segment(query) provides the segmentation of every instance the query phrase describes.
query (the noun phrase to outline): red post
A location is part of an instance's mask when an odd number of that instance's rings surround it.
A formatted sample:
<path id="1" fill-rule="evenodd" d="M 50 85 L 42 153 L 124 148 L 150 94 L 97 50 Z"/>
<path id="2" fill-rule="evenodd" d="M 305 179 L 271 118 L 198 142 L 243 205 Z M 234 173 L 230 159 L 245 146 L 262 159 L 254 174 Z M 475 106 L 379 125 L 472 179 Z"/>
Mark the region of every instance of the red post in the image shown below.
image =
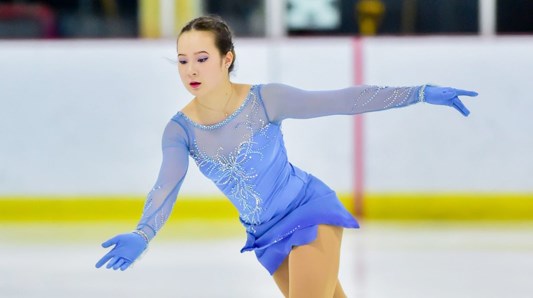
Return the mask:
<path id="1" fill-rule="evenodd" d="M 364 167 L 365 169 L 364 160 L 364 119 L 363 115 L 356 115 L 354 121 L 354 178 L 354 213 L 358 218 L 362 218 L 364 215 Z M 359 85 L 363 84 L 363 59 L 362 38 L 354 38 L 353 46 L 354 52 L 354 84 Z"/>

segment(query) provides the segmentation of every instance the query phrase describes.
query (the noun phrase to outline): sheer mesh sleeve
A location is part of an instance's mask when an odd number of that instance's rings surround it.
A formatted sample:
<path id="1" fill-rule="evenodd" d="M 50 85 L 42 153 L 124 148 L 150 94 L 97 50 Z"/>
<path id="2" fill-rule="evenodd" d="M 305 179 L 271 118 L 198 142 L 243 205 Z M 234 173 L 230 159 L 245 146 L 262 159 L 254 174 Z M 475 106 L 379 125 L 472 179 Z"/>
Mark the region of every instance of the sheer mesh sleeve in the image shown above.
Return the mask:
<path id="1" fill-rule="evenodd" d="M 188 150 L 186 142 L 186 133 L 182 127 L 175 122 L 171 121 L 167 125 L 163 134 L 162 143 L 162 148 L 163 158 L 158 177 L 154 186 L 147 196 L 142 216 L 137 226 L 137 230 L 142 231 L 148 237 L 148 241 L 152 239 L 165 223 L 171 212 L 180 188 L 188 168 Z"/>
<path id="2" fill-rule="evenodd" d="M 301 119 L 318 117 L 330 115 L 349 115 L 382 110 L 401 107 L 416 103 L 422 100 L 423 92 L 421 92 L 422 86 L 410 87 L 384 87 L 365 85 L 349 87 L 344 89 L 324 91 L 307 91 L 281 84 L 267 84 L 262 87 L 261 94 L 270 122 L 278 123 L 287 118 L 297 118 Z"/>

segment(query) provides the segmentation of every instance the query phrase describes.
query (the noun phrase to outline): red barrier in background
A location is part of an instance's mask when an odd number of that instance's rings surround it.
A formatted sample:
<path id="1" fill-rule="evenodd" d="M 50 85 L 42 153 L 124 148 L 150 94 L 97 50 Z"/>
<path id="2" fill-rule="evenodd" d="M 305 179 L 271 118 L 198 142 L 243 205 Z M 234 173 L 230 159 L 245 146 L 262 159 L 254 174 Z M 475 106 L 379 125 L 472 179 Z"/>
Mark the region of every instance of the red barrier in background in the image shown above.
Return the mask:
<path id="1" fill-rule="evenodd" d="M 56 37 L 56 22 L 54 12 L 48 7 L 41 4 L 0 4 L 0 24 L 4 23 L 5 24 L 21 22 L 27 21 L 29 25 L 32 22 L 38 24 L 38 28 L 37 32 L 31 32 L 22 38 L 52 38 Z M 9 35 L 9 31 L 6 35 L 9 37 L 16 37 Z M 0 38 L 2 35 L 0 31 Z"/>
<path id="2" fill-rule="evenodd" d="M 353 164 L 354 172 L 354 214 L 361 219 L 364 215 L 364 167 L 365 169 L 364 160 L 364 119 L 363 115 L 356 115 L 354 118 L 354 166 Z M 362 38 L 354 38 L 353 43 L 353 51 L 354 57 L 353 61 L 354 79 L 354 84 L 359 85 L 363 84 L 363 53 Z"/>

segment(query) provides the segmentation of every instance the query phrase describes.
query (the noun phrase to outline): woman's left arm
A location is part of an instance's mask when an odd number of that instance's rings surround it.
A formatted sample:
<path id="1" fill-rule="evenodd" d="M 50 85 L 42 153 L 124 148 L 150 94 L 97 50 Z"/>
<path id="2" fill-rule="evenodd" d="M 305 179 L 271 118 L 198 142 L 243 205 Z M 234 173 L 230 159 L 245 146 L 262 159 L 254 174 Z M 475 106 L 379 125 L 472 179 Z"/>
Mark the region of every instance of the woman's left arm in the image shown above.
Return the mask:
<path id="1" fill-rule="evenodd" d="M 365 85 L 355 86 L 343 89 L 324 91 L 308 91 L 281 84 L 268 84 L 261 87 L 261 95 L 268 115 L 271 122 L 278 123 L 287 118 L 304 119 L 332 115 L 350 115 L 383 110 L 402 107 L 421 102 L 427 102 L 433 104 L 452 106 L 466 116 L 469 112 L 459 99 L 459 95 L 476 96 L 476 92 L 427 85 L 411 87 L 385 87 Z"/>

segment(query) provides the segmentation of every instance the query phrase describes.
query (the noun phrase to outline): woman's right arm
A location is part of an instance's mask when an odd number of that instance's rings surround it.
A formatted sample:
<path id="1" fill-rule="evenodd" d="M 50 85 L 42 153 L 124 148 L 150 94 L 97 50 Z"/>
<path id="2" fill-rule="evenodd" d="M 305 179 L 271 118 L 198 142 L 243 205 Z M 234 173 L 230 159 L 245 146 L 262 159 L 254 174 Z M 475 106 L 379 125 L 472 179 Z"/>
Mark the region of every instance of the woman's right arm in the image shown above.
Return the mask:
<path id="1" fill-rule="evenodd" d="M 137 226 L 137 231 L 145 235 L 148 242 L 154 237 L 164 224 L 169 217 L 188 168 L 188 147 L 186 143 L 187 138 L 183 127 L 175 122 L 171 121 L 166 127 L 163 135 L 162 144 L 163 159 L 157 180 L 153 188 L 148 194 L 144 207 L 142 216 Z"/>
<path id="2" fill-rule="evenodd" d="M 188 168 L 188 155 L 187 136 L 183 127 L 175 122 L 171 121 L 167 125 L 164 132 L 162 142 L 163 159 L 157 180 L 155 185 L 149 193 L 146 200 L 143 213 L 135 231 L 128 233 L 118 235 L 106 241 L 101 245 L 105 248 L 112 246 L 114 248 L 97 262 L 96 267 L 99 268 L 107 263 L 107 268 L 117 270 L 126 270 L 141 254 L 146 249 L 149 242 L 156 235 L 168 218 L 175 202 L 180 188 Z"/>

